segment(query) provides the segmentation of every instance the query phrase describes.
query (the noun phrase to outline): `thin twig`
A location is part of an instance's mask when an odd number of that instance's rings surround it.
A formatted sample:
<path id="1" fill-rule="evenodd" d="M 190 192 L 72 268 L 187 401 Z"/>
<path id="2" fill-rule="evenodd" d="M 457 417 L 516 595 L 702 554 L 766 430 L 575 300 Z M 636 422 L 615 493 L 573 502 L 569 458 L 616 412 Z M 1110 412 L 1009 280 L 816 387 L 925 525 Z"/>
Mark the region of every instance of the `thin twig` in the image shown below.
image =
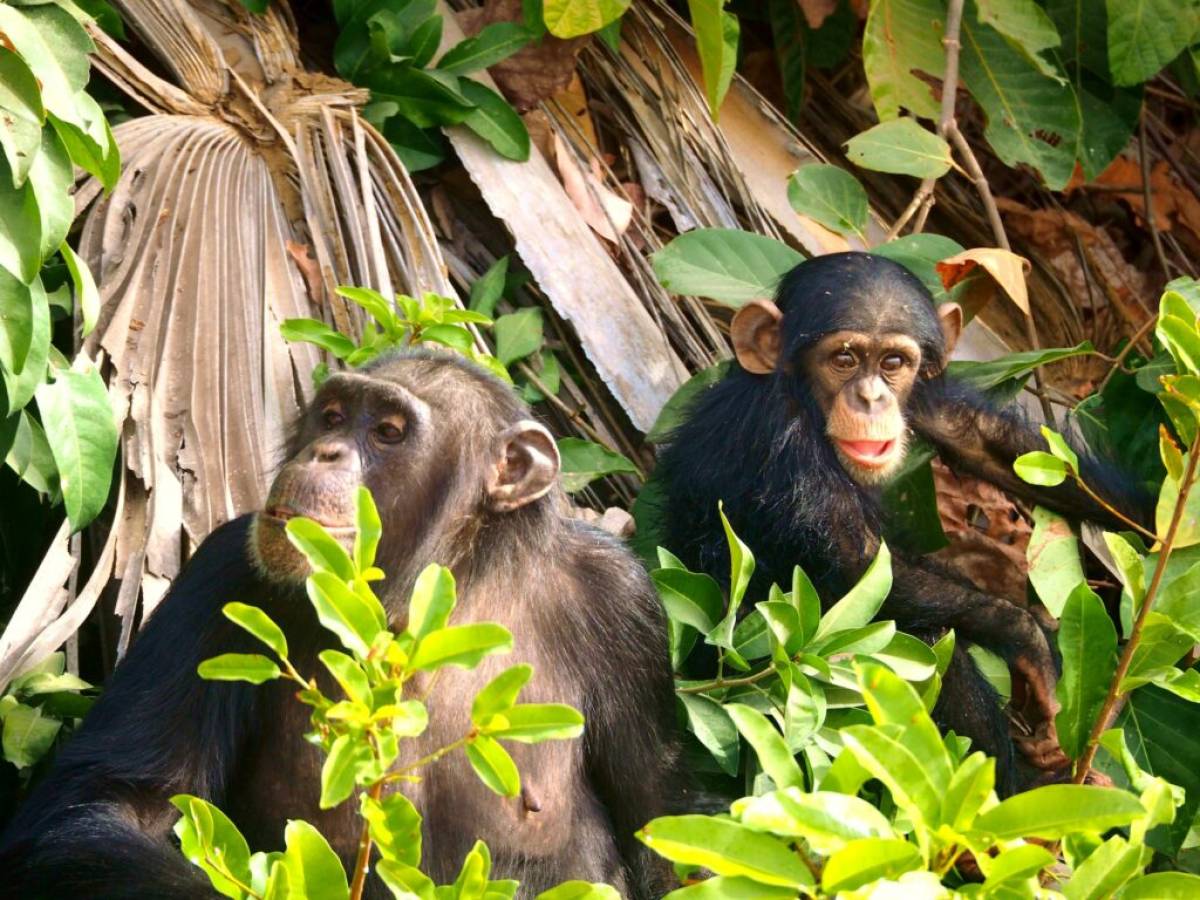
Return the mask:
<path id="1" fill-rule="evenodd" d="M 1151 235 L 1157 259 L 1167 279 L 1171 279 L 1171 273 L 1162 242 L 1155 220 L 1154 208 L 1152 204 L 1153 196 L 1151 185 L 1149 158 L 1147 147 L 1147 133 L 1146 118 L 1143 114 L 1140 118 L 1139 127 L 1139 151 L 1144 209 L 1144 217 Z"/>
<path id="2" fill-rule="evenodd" d="M 1157 322 L 1157 317 L 1150 317 L 1135 333 L 1112 361 L 1112 366 L 1097 390 L 1097 394 L 1102 394 L 1109 382 L 1118 370 L 1125 372 L 1124 361 L 1140 341 L 1148 335 Z"/>
<path id="3" fill-rule="evenodd" d="M 948 135 L 962 157 L 969 175 L 984 205 L 997 246 L 1011 253 L 1011 246 L 1004 228 L 996 202 L 978 160 L 966 139 L 959 129 L 955 120 L 949 123 Z M 1040 368 L 1034 368 L 1033 375 L 1043 413 L 1049 426 L 1055 428 L 1055 420 L 1050 402 L 1047 398 L 1044 382 Z M 1026 335 L 1032 350 L 1038 350 L 1040 345 L 1031 310 L 1024 313 Z"/>
<path id="4" fill-rule="evenodd" d="M 363 895 L 369 864 L 372 846 L 372 840 L 368 821 L 364 820 L 360 835 L 359 844 L 349 896 L 350 900 L 359 900 Z M 384 784 L 382 780 L 373 784 L 369 791 L 370 799 L 379 802 Z"/>
<path id="5" fill-rule="evenodd" d="M 1074 778 L 1074 783 L 1083 784 L 1093 763 L 1101 735 L 1109 728 L 1119 712 L 1125 698 L 1119 687 L 1127 674 L 1167 567 L 1189 495 L 1196 479 L 1197 464 L 1200 460 L 1200 433 L 1190 447 L 1187 467 L 1182 480 L 1170 523 L 1162 544 L 1150 585 L 1143 600 L 1129 638 L 1123 649 L 1111 681 L 1103 706 L 1092 727 L 1084 753 L 1077 762 Z"/>
<path id="6" fill-rule="evenodd" d="M 959 57 L 961 48 L 960 31 L 964 0 L 950 0 L 942 42 L 946 50 L 946 61 L 942 89 L 942 100 L 937 134 L 945 138 L 949 125 L 954 119 L 957 90 Z M 938 178 L 924 178 L 911 202 L 894 224 L 886 236 L 887 241 L 894 239 L 912 217 L 921 209 L 921 214 L 914 225 L 913 233 L 919 233 L 923 228 L 930 209 L 934 202 L 934 187 Z"/>

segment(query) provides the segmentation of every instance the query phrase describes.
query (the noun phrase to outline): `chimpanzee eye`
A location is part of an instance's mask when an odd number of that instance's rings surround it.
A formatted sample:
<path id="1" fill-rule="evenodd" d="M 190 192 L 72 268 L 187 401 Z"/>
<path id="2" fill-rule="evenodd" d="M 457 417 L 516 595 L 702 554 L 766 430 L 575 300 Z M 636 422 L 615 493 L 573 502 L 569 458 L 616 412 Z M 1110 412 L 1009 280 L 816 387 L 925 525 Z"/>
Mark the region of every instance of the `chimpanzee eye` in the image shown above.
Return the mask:
<path id="1" fill-rule="evenodd" d="M 853 369 L 856 365 L 856 358 L 849 350 L 843 349 L 834 354 L 833 359 L 834 366 L 840 369 Z"/>
<path id="2" fill-rule="evenodd" d="M 896 372 L 905 366 L 905 359 L 901 354 L 893 353 L 884 357 L 881 361 L 880 366 L 883 371 L 888 372 Z"/>
<path id="3" fill-rule="evenodd" d="M 375 437 L 380 443 L 387 444 L 394 444 L 400 442 L 404 437 L 404 429 L 394 422 L 386 421 L 377 425 L 374 430 Z"/>
<path id="4" fill-rule="evenodd" d="M 322 413 L 322 422 L 325 427 L 330 429 L 339 427 L 345 420 L 344 416 L 336 406 L 329 406 Z"/>

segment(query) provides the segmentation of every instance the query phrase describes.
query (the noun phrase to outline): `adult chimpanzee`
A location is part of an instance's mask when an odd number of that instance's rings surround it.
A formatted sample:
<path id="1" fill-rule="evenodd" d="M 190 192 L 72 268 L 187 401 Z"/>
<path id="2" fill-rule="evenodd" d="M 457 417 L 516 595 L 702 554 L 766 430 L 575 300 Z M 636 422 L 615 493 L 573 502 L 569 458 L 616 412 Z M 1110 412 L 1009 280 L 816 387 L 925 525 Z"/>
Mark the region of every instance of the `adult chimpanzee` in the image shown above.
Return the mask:
<path id="1" fill-rule="evenodd" d="M 562 515 L 556 443 L 507 386 L 455 355 L 413 351 L 328 379 L 299 424 L 297 437 L 263 510 L 222 526 L 204 542 L 145 627 L 96 706 L 11 825 L 0 861 L 0 892 L 20 898 L 169 898 L 214 896 L 206 878 L 182 857 L 170 833 L 176 814 L 167 801 L 177 791 L 197 794 L 221 805 L 257 849 L 281 848 L 285 820 L 300 817 L 316 823 L 348 864 L 354 857 L 359 829 L 353 802 L 320 812 L 320 754 L 301 739 L 308 715 L 282 681 L 260 686 L 200 680 L 197 663 L 222 652 L 259 649 L 219 612 L 232 599 L 260 605 L 283 626 L 299 670 L 316 672 L 315 656 L 333 637 L 320 628 L 302 586 L 307 566 L 283 534 L 287 518 L 306 514 L 351 541 L 354 490 L 364 483 L 376 497 L 384 528 L 377 562 L 389 575 L 383 601 L 398 623 L 417 573 L 431 560 L 451 567 L 459 588 L 455 621 L 498 620 L 515 633 L 516 656 L 535 666 L 529 699 L 571 703 L 587 718 L 582 740 L 510 748 L 524 777 L 521 796 L 505 801 L 484 788 L 460 753 L 429 767 L 410 795 L 424 814 L 424 866 L 437 881 L 450 881 L 476 837 L 489 843 L 497 875 L 519 879 L 526 897 L 568 878 L 610 882 L 630 897 L 660 896 L 671 873 L 633 838 L 635 830 L 663 811 L 675 756 L 673 686 L 659 605 L 653 587 L 627 549 L 598 530 Z M 471 672 L 443 671 L 432 694 L 427 734 L 408 743 L 401 762 L 409 762 L 466 734 L 473 693 L 514 659 L 502 658 Z M 370 896 L 387 895 L 376 882 Z"/>
<path id="2" fill-rule="evenodd" d="M 1011 469 L 1016 456 L 1045 444 L 1016 411 L 998 408 L 941 375 L 963 324 L 961 309 L 953 303 L 937 308 L 921 282 L 898 263 L 867 253 L 839 253 L 812 259 L 797 266 L 781 281 L 776 302 L 755 300 L 738 311 L 731 330 L 738 367 L 697 399 L 661 460 L 668 495 L 665 545 L 690 565 L 720 577 L 727 571 L 727 549 L 716 506 L 721 499 L 733 527 L 756 555 L 758 584 L 789 584 L 792 566 L 802 565 L 825 598 L 835 599 L 857 580 L 878 549 L 882 523 L 879 489 L 902 461 L 909 432 L 930 440 L 946 463 L 1074 518 L 1114 524 L 1110 515 L 1070 482 L 1058 488 L 1036 488 L 1018 479 Z M 927 640 L 952 627 L 960 639 L 935 713 L 942 722 L 1000 760 L 1000 790 L 1013 790 L 1012 742 L 996 696 L 960 643 L 975 642 L 1003 655 L 1028 688 L 1039 730 L 1022 748 L 1045 768 L 1065 763 L 1054 732 L 1056 666 L 1048 641 L 1032 614 L 1014 604 L 986 594 L 930 560 L 897 552 L 893 557 L 893 589 L 880 614 Z M 1086 482 L 1119 508 L 1145 519 L 1144 501 L 1099 463 L 1082 454 L 1081 469 Z"/>

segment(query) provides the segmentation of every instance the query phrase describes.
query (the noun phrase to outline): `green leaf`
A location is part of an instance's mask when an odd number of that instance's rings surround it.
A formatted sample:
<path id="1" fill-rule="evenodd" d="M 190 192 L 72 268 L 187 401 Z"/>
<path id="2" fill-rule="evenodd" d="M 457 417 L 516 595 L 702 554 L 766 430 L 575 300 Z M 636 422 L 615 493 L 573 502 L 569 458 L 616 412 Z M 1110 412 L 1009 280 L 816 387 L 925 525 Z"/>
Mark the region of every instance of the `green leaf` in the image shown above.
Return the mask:
<path id="1" fill-rule="evenodd" d="M 584 722 L 583 715 L 573 708 L 564 704 L 540 703 L 536 704 L 520 704 L 495 717 L 488 726 L 488 733 L 501 740 L 525 743 L 537 743 L 549 740 L 573 739 L 582 733 Z"/>
<path id="2" fill-rule="evenodd" d="M 77 256 L 65 241 L 61 246 L 61 251 L 75 287 L 76 301 L 82 316 L 82 335 L 86 336 L 94 328 L 99 314 L 101 299 L 92 275 L 85 262 Z"/>
<path id="3" fill-rule="evenodd" d="M 437 68 L 460 75 L 487 68 L 507 58 L 530 43 L 532 35 L 524 26 L 515 22 L 500 21 L 487 25 L 477 34 L 460 42 L 446 52 L 438 61 Z"/>
<path id="4" fill-rule="evenodd" d="M 1074 832 L 1102 833 L 1111 828 L 1127 825 L 1145 812 L 1136 796 L 1124 791 L 1090 785 L 1056 784 L 1041 787 L 1010 797 L 978 817 L 974 824 L 975 830 L 992 835 L 997 840 L 1004 841 L 1030 837 L 1056 840 Z"/>
<path id="5" fill-rule="evenodd" d="M 486 735 L 479 735 L 464 748 L 473 769 L 488 788 L 500 796 L 511 797 L 516 796 L 520 791 L 520 777 L 516 766 L 511 757 L 496 740 Z"/>
<path id="6" fill-rule="evenodd" d="M 225 617 L 236 624 L 271 648 L 282 660 L 288 657 L 288 647 L 285 635 L 279 627 L 262 609 L 239 602 L 226 603 L 222 610 Z"/>
<path id="7" fill-rule="evenodd" d="M 342 581 L 350 581 L 356 576 L 355 568 L 349 554 L 339 541 L 332 537 L 322 525 L 312 519 L 300 515 L 288 520 L 285 529 L 289 540 L 307 559 L 314 572 L 332 574 Z"/>
<path id="8" fill-rule="evenodd" d="M 622 16 L 630 5 L 631 0 L 543 0 L 542 9 L 543 20 L 547 28 L 554 36 L 565 39 L 589 34 L 598 30 Z"/>
<path id="9" fill-rule="evenodd" d="M 736 822 L 697 815 L 656 818 L 636 834 L 639 839 L 658 854 L 674 862 L 703 866 L 719 875 L 746 876 L 762 884 L 798 888 L 813 884 L 812 873 L 788 846 L 774 837 L 750 829 Z"/>
<path id="10" fill-rule="evenodd" d="M 1028 483 L 1041 486 L 1055 486 L 1061 484 L 1067 477 L 1067 466 L 1062 460 L 1043 451 L 1033 451 L 1020 456 L 1014 461 L 1013 468 L 1017 475 Z"/>
<path id="11" fill-rule="evenodd" d="M 684 569 L 668 568 L 651 571 L 651 578 L 658 592 L 660 600 L 670 619 L 693 627 L 705 634 L 711 631 L 720 619 L 724 608 L 724 598 L 717 582 L 706 574 L 690 572 Z"/>
<path id="12" fill-rule="evenodd" d="M 936 121 L 940 113 L 940 105 L 930 88 L 931 81 L 922 78 L 919 73 L 930 76 L 933 82 L 940 82 L 944 74 L 945 56 L 942 40 L 946 8 L 943 0 L 876 0 L 870 4 L 862 44 L 863 64 L 876 113 L 884 121 L 896 118 L 904 108 L 919 117 Z"/>
<path id="13" fill-rule="evenodd" d="M 448 568 L 431 563 L 418 575 L 410 598 L 407 631 L 417 638 L 423 638 L 430 633 L 445 627 L 456 605 L 456 584 L 453 574 Z"/>
<path id="14" fill-rule="evenodd" d="M 756 797 L 744 798 L 735 802 L 732 808 L 733 815 L 749 827 L 781 836 L 801 838 L 818 854 L 827 855 L 837 852 L 851 842 L 863 838 L 891 838 L 895 834 L 886 817 L 867 801 L 845 794 L 826 791 L 807 793 L 797 788 L 787 788 Z"/>
<path id="15" fill-rule="evenodd" d="M 180 841 L 180 851 L 190 862 L 203 870 L 216 890 L 226 896 L 239 900 L 244 896 L 244 892 L 224 875 L 223 869 L 245 884 L 251 880 L 249 848 L 244 837 L 230 819 L 217 807 L 195 796 L 180 793 L 169 800 L 183 815 L 173 828 Z M 212 860 L 220 860 L 220 868 L 213 866 Z"/>
<path id="16" fill-rule="evenodd" d="M 1062 43 L 1062 39 L 1050 16 L 1032 0 L 976 0 L 978 21 L 995 29 L 1003 35 L 1010 45 L 1038 67 L 1045 74 L 1054 76 L 1055 70 L 1041 55 L 1044 51 L 1059 47 Z"/>
<path id="17" fill-rule="evenodd" d="M 935 268 L 938 262 L 963 252 L 964 248 L 952 239 L 937 234 L 921 233 L 907 235 L 872 248 L 871 252 L 902 264 L 921 280 L 938 304 L 952 300 Z"/>
<path id="18" fill-rule="evenodd" d="M 1055 719 L 1060 745 L 1065 753 L 1073 759 L 1079 758 L 1084 751 L 1091 728 L 1103 705 L 1117 657 L 1117 633 L 1103 603 L 1084 581 L 1069 594 L 1063 609 L 1057 639 L 1062 658 L 1062 673 L 1057 686 L 1057 695 L 1061 708 Z"/>
<path id="19" fill-rule="evenodd" d="M 849 843 L 827 860 L 822 875 L 822 888 L 831 894 L 855 889 L 880 879 L 894 879 L 906 872 L 922 867 L 922 857 L 917 847 L 905 840 L 888 838 L 862 838 Z"/>
<path id="20" fill-rule="evenodd" d="M 75 97 L 77 117 L 75 121 L 67 121 L 51 113 L 48 118 L 73 163 L 97 178 L 106 191 L 111 191 L 115 186 L 120 174 L 120 152 L 114 135 L 98 103 L 87 94 L 81 93 Z"/>
<path id="21" fill-rule="evenodd" d="M 377 600 L 367 598 L 351 589 L 332 572 L 315 572 L 306 581 L 307 593 L 323 626 L 336 634 L 345 646 L 361 658 L 367 656 L 371 645 L 380 631 L 386 628 L 386 615 Z M 289 522 L 289 527 L 297 520 L 292 518 Z"/>
<path id="22" fill-rule="evenodd" d="M 413 804 L 401 792 L 392 792 L 375 801 L 367 792 L 360 795 L 360 809 L 362 817 L 367 821 L 370 835 L 385 860 L 414 866 L 419 864 L 421 857 L 421 817 Z"/>
<path id="23" fill-rule="evenodd" d="M 501 316 L 495 320 L 494 329 L 497 350 L 496 355 L 500 362 L 506 366 L 538 350 L 543 344 L 543 332 L 542 313 L 539 308 L 529 307 Z"/>
<path id="24" fill-rule="evenodd" d="M 35 329 L 39 332 L 36 337 L 48 346 L 50 333 L 48 309 L 38 310 L 37 305 L 46 308 L 46 296 L 39 279 L 29 286 L 5 270 L 0 268 L 0 373 L 9 396 L 7 414 L 11 414 L 25 405 L 45 376 L 46 362 L 46 347 L 34 347 Z M 29 362 L 31 374 L 36 374 L 36 382 L 26 385 L 30 378 L 19 378 Z M 45 317 L 45 328 L 38 328 L 38 317 Z"/>
<path id="25" fill-rule="evenodd" d="M 477 82 L 464 78 L 461 85 L 462 94 L 475 106 L 461 123 L 487 141 L 498 154 L 513 161 L 522 162 L 528 160 L 530 152 L 530 137 L 523 121 L 510 104 L 500 94 Z"/>
<path id="26" fill-rule="evenodd" d="M 839 167 L 826 164 L 806 164 L 794 173 L 789 180 L 787 189 L 789 203 L 796 212 L 813 219 L 823 226 L 839 234 L 856 236 L 865 243 L 868 218 L 868 202 L 866 192 L 854 176 Z"/>
<path id="27" fill-rule="evenodd" d="M 5 759 L 20 769 L 32 766 L 49 752 L 62 725 L 62 721 L 46 716 L 40 708 L 18 703 L 3 713 L 3 731 L 0 741 Z"/>
<path id="28" fill-rule="evenodd" d="M 468 97 L 463 87 L 466 82 L 447 72 L 390 65 L 373 69 L 358 82 L 371 89 L 373 100 L 394 102 L 400 115 L 418 127 L 425 128 L 462 123 L 476 110 L 476 102 Z"/>
<path id="29" fill-rule="evenodd" d="M 740 743 L 737 730 L 730 716 L 720 704 L 701 694 L 680 694 L 678 696 L 686 711 L 689 729 L 709 752 L 724 772 L 732 777 L 737 775 L 740 756 Z"/>
<path id="30" fill-rule="evenodd" d="M 1059 190 L 1065 186 L 1074 170 L 1081 119 L 1074 91 L 1059 70 L 1043 61 L 1034 62 L 993 29 L 963 16 L 961 33 L 960 73 L 964 83 L 983 110 L 986 118 L 985 136 L 998 157 L 1008 166 L 1027 164 L 1037 170 L 1049 188 Z"/>
<path id="31" fill-rule="evenodd" d="M 318 657 L 335 679 L 350 700 L 370 705 L 371 701 L 371 687 L 365 670 L 355 659 L 341 652 L 331 649 L 320 651 Z"/>
<path id="32" fill-rule="evenodd" d="M 1123 884 L 1139 873 L 1143 865 L 1143 853 L 1149 856 L 1150 851 L 1139 843 L 1132 844 L 1120 836 L 1113 836 L 1104 842 L 1076 867 L 1063 892 L 1067 900 L 1087 900 L 1112 897 Z"/>
<path id="33" fill-rule="evenodd" d="M 89 55 L 95 48 L 81 24 L 66 10 L 53 4 L 25 6 L 19 9 L 11 5 L 0 6 L 0 31 L 4 32 L 8 45 L 14 48 L 26 62 L 40 84 L 42 100 L 47 110 L 70 120 L 75 116 L 76 96 L 86 85 L 89 75 Z"/>
<path id="34" fill-rule="evenodd" d="M 743 704 L 726 704 L 724 708 L 737 728 L 752 746 L 764 771 L 780 789 L 792 787 L 803 789 L 805 785 L 804 776 L 782 736 L 764 715 L 751 707 Z M 748 874 L 735 872 L 725 874 Z"/>
<path id="35" fill-rule="evenodd" d="M 473 668 L 486 656 L 512 650 L 512 634 L 502 626 L 494 623 L 476 623 L 467 625 L 445 627 L 432 632 L 420 640 L 409 664 L 412 670 L 432 670 L 449 665 L 468 669 Z"/>
<path id="36" fill-rule="evenodd" d="M 297 819 L 288 822 L 285 832 L 286 851 L 284 857 L 284 864 L 287 868 L 289 886 L 292 892 L 290 896 L 311 898 L 309 900 L 349 900 L 349 889 L 345 872 L 339 859 L 323 836 L 309 823 Z"/>
<path id="37" fill-rule="evenodd" d="M 448 151 L 444 136 L 434 128 L 421 128 L 399 115 L 391 115 L 379 129 L 411 174 L 433 168 L 444 161 Z"/>
<path id="38" fill-rule="evenodd" d="M 890 591 L 892 583 L 891 556 L 886 544 L 881 541 L 878 553 L 856 585 L 822 616 L 814 640 L 829 636 L 836 632 L 864 626 L 874 618 Z"/>
<path id="39" fill-rule="evenodd" d="M 887 787 L 898 807 L 906 811 L 915 822 L 922 822 L 931 828 L 937 820 L 941 801 L 940 788 L 934 784 L 923 760 L 918 758 L 908 747 L 878 728 L 860 725 L 843 728 L 841 735 L 846 748 L 863 768 Z"/>
<path id="40" fill-rule="evenodd" d="M 340 359 L 347 357 L 357 348 L 352 340 L 319 321 L 311 318 L 291 318 L 283 321 L 280 326 L 280 334 L 287 341 L 313 343 Z"/>
<path id="41" fill-rule="evenodd" d="M 846 145 L 846 157 L 857 166 L 877 171 L 926 178 L 941 178 L 953 165 L 950 147 L 944 139 L 922 127 L 913 118 L 903 117 L 881 123 L 851 138 Z"/>
<path id="42" fill-rule="evenodd" d="M 795 889 L 779 886 L 769 887 L 753 879 L 736 876 L 715 876 L 673 891 L 663 900 L 795 900 L 796 894 Z"/>
<path id="43" fill-rule="evenodd" d="M 561 459 L 560 477 L 564 490 L 571 493 L 581 490 L 593 481 L 607 475 L 624 472 L 636 474 L 637 470 L 633 463 L 624 456 L 600 444 L 582 438 L 560 438 L 557 443 Z"/>
<path id="44" fill-rule="evenodd" d="M 323 764 L 321 774 L 321 791 L 319 805 L 321 809 L 330 809 L 340 804 L 350 797 L 354 790 L 356 777 L 361 768 L 370 765 L 373 761 L 371 750 L 363 738 L 357 738 L 348 734 L 342 734 L 335 739 Z"/>
<path id="45" fill-rule="evenodd" d="M 503 296 L 509 264 L 509 256 L 506 254 L 495 261 L 482 276 L 472 284 L 470 292 L 469 308 L 491 317 L 498 302 Z"/>
<path id="46" fill-rule="evenodd" d="M 899 741 L 921 761 L 926 775 L 941 797 L 951 780 L 952 762 L 937 728 L 930 717 L 915 689 L 888 669 L 874 664 L 857 665 L 859 685 L 875 724 L 882 727 L 893 725 L 900 728 Z"/>
<path id="47" fill-rule="evenodd" d="M 948 368 L 948 375 L 955 380 L 966 382 L 978 390 L 987 391 L 1013 379 L 1025 377 L 1037 368 L 1050 363 L 1095 352 L 1093 344 L 1089 341 L 1084 341 L 1074 347 L 1012 353 L 998 359 L 984 362 L 953 361 Z"/>
<path id="48" fill-rule="evenodd" d="M 1029 578 L 1042 603 L 1053 616 L 1059 617 L 1071 591 L 1085 579 L 1078 540 L 1069 522 L 1064 518 L 1041 506 L 1035 506 L 1033 513 L 1034 528 L 1026 552 L 1029 568 Z"/>
<path id="49" fill-rule="evenodd" d="M 12 419 L 16 423 L 5 463 L 26 483 L 40 493 L 53 497 L 58 496 L 58 474 L 50 448 L 41 425 L 26 410 L 22 411 Z"/>
<path id="50" fill-rule="evenodd" d="M 244 681 L 255 684 L 259 684 L 278 678 L 281 673 L 277 664 L 265 656 L 258 654 L 227 653 L 207 659 L 200 663 L 197 670 L 200 677 L 207 680 Z"/>
<path id="51" fill-rule="evenodd" d="M 603 884 L 598 884 L 579 881 L 568 881 L 538 895 L 536 900 L 621 900 L 621 896 L 613 887 Z"/>
<path id="52" fill-rule="evenodd" d="M 977 751 L 966 757 L 956 768 L 942 797 L 940 821 L 960 833 L 969 829 L 977 813 L 992 794 L 995 784 L 995 760 Z"/>
<path id="53" fill-rule="evenodd" d="M 740 27 L 737 18 L 724 10 L 725 0 L 687 0 L 692 27 L 696 37 L 696 46 L 701 64 L 703 84 L 710 114 L 716 120 L 723 100 L 730 86 L 737 60 Z"/>
<path id="54" fill-rule="evenodd" d="M 651 257 L 654 271 L 661 285 L 671 293 L 707 297 L 736 308 L 750 299 L 773 297 L 780 278 L 804 260 L 803 256 L 781 241 L 736 229 L 706 228 L 693 230 L 675 238 Z"/>
<path id="55" fill-rule="evenodd" d="M 726 360 L 702 370 L 688 379 L 684 384 L 677 389 L 660 411 L 652 427 L 645 437 L 646 441 L 653 443 L 664 443 L 669 439 L 675 428 L 682 424 L 689 409 L 695 400 L 705 389 L 721 380 L 730 370 L 731 362 Z"/>
<path id="56" fill-rule="evenodd" d="M 1069 446 L 1061 435 L 1043 425 L 1040 429 L 1042 435 L 1048 445 L 1050 453 L 1064 462 L 1072 473 L 1079 473 L 1079 461 L 1076 452 Z"/>
<path id="57" fill-rule="evenodd" d="M 45 112 L 37 79 L 23 59 L 16 53 L 6 48 L 0 48 L 0 111 L 4 113 L 6 127 L 0 130 L 0 142 L 16 187 L 22 186 L 35 156 L 40 150 Z"/>
<path id="58" fill-rule="evenodd" d="M 73 532 L 79 531 L 99 514 L 107 501 L 117 452 L 118 436 L 105 384 L 93 365 L 83 371 L 71 370 L 58 372 L 55 382 L 38 386 L 36 395 L 43 426 L 60 476 L 59 484 Z"/>
<path id="59" fill-rule="evenodd" d="M 1109 64 L 1113 82 L 1118 85 L 1134 85 L 1150 80 L 1185 48 L 1196 39 L 1200 14 L 1194 3 L 1176 0 L 1107 0 Z"/>
<path id="60" fill-rule="evenodd" d="M 1169 871 L 1155 873 L 1137 878 L 1129 882 L 1120 894 L 1121 900 L 1192 900 L 1200 894 L 1200 876 L 1183 872 Z"/>
<path id="61" fill-rule="evenodd" d="M 484 727 L 495 715 L 509 711 L 515 704 L 521 691 L 528 682 L 533 673 L 533 667 L 527 664 L 519 664 L 503 671 L 477 693 L 472 703 L 471 714 L 472 723 L 477 727 Z"/>

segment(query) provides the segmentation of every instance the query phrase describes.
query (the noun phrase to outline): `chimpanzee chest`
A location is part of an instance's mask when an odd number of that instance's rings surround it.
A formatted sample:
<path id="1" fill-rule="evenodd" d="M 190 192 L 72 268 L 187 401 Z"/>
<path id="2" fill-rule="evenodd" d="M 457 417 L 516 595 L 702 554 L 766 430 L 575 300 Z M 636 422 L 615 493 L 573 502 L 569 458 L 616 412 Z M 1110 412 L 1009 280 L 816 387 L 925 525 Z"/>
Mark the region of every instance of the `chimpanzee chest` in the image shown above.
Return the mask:
<path id="1" fill-rule="evenodd" d="M 477 839 L 487 842 L 495 864 L 493 877 L 515 877 L 538 860 L 555 859 L 554 869 L 572 871 L 572 877 L 593 880 L 620 878 L 620 864 L 607 814 L 589 787 L 581 739 L 530 744 L 505 743 L 521 774 L 521 789 L 515 797 L 500 797 L 483 784 L 460 749 L 415 772 L 421 780 L 400 787 L 423 815 L 423 858 L 429 875 L 439 881 L 453 881 L 459 863 Z M 353 861 L 362 825 L 354 798 L 330 810 L 318 810 L 322 752 L 301 737 L 310 728 L 309 709 L 296 701 L 291 687 L 264 684 L 262 722 L 278 723 L 245 748 L 223 806 L 256 850 L 281 849 L 288 819 L 305 819 L 319 828 L 348 866 Z M 402 741 L 396 768 L 401 769 L 471 733 L 470 706 L 475 693 L 508 666 L 529 661 L 536 673 L 520 697 L 520 702 L 563 702 L 582 708 L 582 689 L 548 659 L 527 652 L 521 659 L 505 656 L 487 660 L 476 670 L 445 669 L 439 674 L 428 699 L 429 725 L 424 735 Z M 414 682 L 412 696 L 421 696 L 426 685 Z"/>

